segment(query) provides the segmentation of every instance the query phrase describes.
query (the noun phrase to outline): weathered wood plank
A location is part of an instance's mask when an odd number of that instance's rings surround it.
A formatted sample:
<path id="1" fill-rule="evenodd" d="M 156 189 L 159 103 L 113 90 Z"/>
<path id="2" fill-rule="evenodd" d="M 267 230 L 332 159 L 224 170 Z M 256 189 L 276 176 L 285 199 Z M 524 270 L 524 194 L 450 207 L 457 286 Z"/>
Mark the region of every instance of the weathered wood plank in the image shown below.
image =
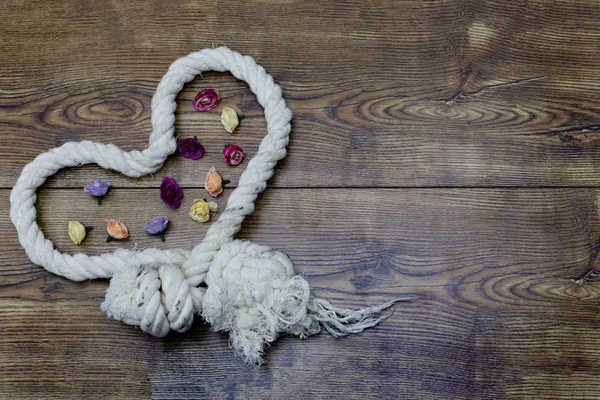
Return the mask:
<path id="1" fill-rule="evenodd" d="M 329 189 L 272 189 L 262 194 L 254 214 L 246 220 L 238 236 L 277 248 L 289 254 L 300 272 L 315 279 L 314 285 L 334 297 L 355 293 L 384 296 L 406 293 L 426 293 L 431 287 L 446 287 L 465 306 L 517 307 L 560 306 L 565 301 L 597 302 L 595 289 L 574 285 L 568 279 L 580 274 L 594 260 L 599 231 L 596 202 L 597 192 L 593 189 Z M 186 214 L 194 198 L 208 197 L 204 189 L 186 189 L 181 209 L 173 210 L 159 200 L 158 189 L 112 189 L 100 208 L 92 197 L 76 189 L 40 190 L 38 223 L 60 251 L 99 254 L 122 247 L 191 247 L 202 239 L 210 223 L 198 224 Z M 35 285 L 38 278 L 45 275 L 40 268 L 29 264 L 25 255 L 18 247 L 13 227 L 5 220 L 3 231 L 12 232 L 0 246 L 4 259 L 0 266 L 0 273 L 5 283 Z M 172 221 L 165 243 L 142 231 L 147 220 L 159 215 L 168 216 Z M 106 243 L 105 225 L 108 218 L 117 218 L 126 223 L 132 233 L 126 241 Z M 81 246 L 74 245 L 66 235 L 68 220 L 77 220 L 96 227 Z M 230 189 L 216 200 L 222 210 Z M 8 190 L 1 190 L 0 195 L 8 201 Z"/>
<path id="2" fill-rule="evenodd" d="M 593 384 L 598 360 L 598 306 L 571 303 L 560 309 L 523 309 L 501 310 L 485 307 L 467 311 L 435 299 L 403 304 L 383 325 L 353 337 L 336 340 L 323 334 L 304 341 L 290 337 L 282 337 L 268 351 L 266 367 L 246 368 L 233 355 L 223 334 L 210 332 L 206 326 L 197 324 L 186 334 L 173 334 L 164 339 L 151 338 L 135 328 L 108 321 L 98 308 L 98 301 L 71 300 L 43 302 L 20 299 L 4 300 L 0 314 L 3 324 L 0 345 L 0 364 L 2 371 L 0 395 L 10 397 L 18 393 L 20 398 L 69 398 L 78 397 L 147 398 L 151 389 L 154 398 L 349 398 L 398 398 L 398 392 L 405 399 L 521 399 L 525 398 L 594 399 L 599 396 L 598 386 Z"/>
<path id="3" fill-rule="evenodd" d="M 75 283 L 56 277 L 29 263 L 10 234 L 0 245 L 4 259 L 0 264 L 0 366 L 3 372 L 0 396 L 17 391 L 25 398 L 38 396 L 43 387 L 51 396 L 77 397 L 91 388 L 100 396 L 120 397 L 132 390 L 134 396 L 146 397 L 150 388 L 154 398 L 208 397 L 221 398 L 385 398 L 432 399 L 442 396 L 459 399 L 597 398 L 600 394 L 593 382 L 600 356 L 597 337 L 600 288 L 596 283 L 580 287 L 569 280 L 587 268 L 594 255 L 598 238 L 597 191 L 593 189 L 270 189 L 261 196 L 256 213 L 247 220 L 240 236 L 287 252 L 318 294 L 344 306 L 364 306 L 407 294 L 415 299 L 396 306 L 394 314 L 383 324 L 360 335 L 337 341 L 324 335 L 304 341 L 284 337 L 268 350 L 267 366 L 256 369 L 243 367 L 228 348 L 226 335 L 211 332 L 198 321 L 190 333 L 174 334 L 163 340 L 148 337 L 139 330 L 107 319 L 98 308 L 107 286 L 106 281 Z M 185 214 L 193 198 L 206 196 L 200 188 L 186 190 L 182 209 L 173 211 L 162 204 L 155 189 L 114 189 L 100 208 L 80 190 L 40 190 L 40 225 L 61 250 L 96 254 L 138 242 L 142 246 L 191 246 L 209 226 L 195 223 Z M 132 232 L 131 241 L 106 244 L 102 230 L 105 218 L 123 218 Z M 160 213 L 174 220 L 165 244 L 141 232 L 144 221 Z M 97 226 L 79 249 L 69 242 L 64 229 L 71 218 Z M 7 204 L 8 190 L 1 190 L 0 204 Z M 1 231 L 13 232 L 5 220 Z M 115 376 L 118 383 L 107 383 Z"/>
<path id="4" fill-rule="evenodd" d="M 588 116 L 578 116 L 567 99 L 541 99 L 535 92 L 523 97 L 524 106 L 510 103 L 516 88 L 506 87 L 449 105 L 440 100 L 441 93 L 434 92 L 403 97 L 401 89 L 380 90 L 367 93 L 348 92 L 298 102 L 316 104 L 315 109 L 297 108 L 289 154 L 279 169 L 271 185 L 280 187 L 369 186 L 395 187 L 444 186 L 510 186 L 529 185 L 596 186 L 600 168 L 596 161 L 600 156 L 595 135 L 600 128 L 597 102 L 590 101 Z M 5 129 L 0 164 L 6 165 L 1 184 L 8 188 L 14 183 L 23 165 L 32 160 L 40 149 L 47 149 L 70 140 L 94 140 L 114 143 L 128 150 L 146 147 L 151 93 L 137 98 L 135 93 L 120 90 L 116 93 L 100 94 L 104 99 L 69 96 L 47 111 L 31 113 L 37 121 L 30 126 L 20 114 L 4 116 L 9 122 Z M 194 162 L 173 156 L 159 173 L 176 177 L 186 186 L 199 186 L 199 179 L 211 165 L 227 167 L 222 160 L 222 149 L 225 143 L 236 142 L 245 147 L 249 158 L 255 153 L 266 129 L 262 111 L 246 88 L 237 87 L 231 95 L 225 92 L 222 104 L 234 105 L 248 116 L 236 134 L 230 137 L 221 127 L 218 111 L 203 114 L 193 111 L 190 101 L 196 91 L 202 87 L 202 82 L 195 82 L 182 96 L 177 127 L 180 137 L 198 136 L 209 152 L 202 159 Z M 157 185 L 152 177 L 133 180 L 96 167 L 84 167 L 79 170 L 66 170 L 50 181 L 49 186 L 81 187 L 93 179 L 103 178 L 123 187 L 145 187 Z M 230 172 L 236 182 L 246 163 Z M 530 104 L 541 103 L 536 110 Z"/>
<path id="5" fill-rule="evenodd" d="M 233 48 L 255 56 L 281 84 L 295 114 L 290 153 L 272 184 L 281 187 L 364 186 L 390 187 L 469 186 L 596 186 L 599 173 L 597 135 L 600 125 L 600 74 L 596 67 L 600 61 L 600 33 L 595 20 L 595 2 L 577 1 L 548 5 L 543 2 L 484 4 L 475 1 L 401 2 L 345 2 L 342 8 L 319 2 L 277 2 L 278 17 L 242 17 L 232 4 L 207 1 L 199 11 L 192 1 L 167 10 L 158 1 L 81 7 L 77 1 L 69 0 L 56 9 L 15 1 L 2 3 L 7 15 L 19 14 L 3 23 L 2 91 L 0 95 L 0 125 L 3 131 L 0 146 L 0 187 L 11 187 L 23 165 L 40 151 L 73 140 L 100 140 L 131 149 L 143 149 L 149 132 L 150 100 L 157 83 L 173 59 L 211 44 L 211 40 L 223 40 Z M 260 108 L 245 86 L 227 75 L 209 74 L 197 80 L 180 95 L 177 130 L 180 137 L 199 135 L 211 152 L 201 163 L 168 162 L 162 173 L 178 176 L 186 186 L 198 186 L 197 179 L 212 164 L 220 163 L 219 152 L 223 142 L 238 141 L 253 155 L 265 130 Z M 226 105 L 235 105 L 249 117 L 237 135 L 229 138 L 219 125 L 218 112 L 207 114 L 193 112 L 189 99 L 204 85 L 220 88 Z M 67 171 L 50 185 L 78 187 L 97 177 L 107 177 L 123 187 L 149 187 L 152 179 L 130 180 L 89 167 L 75 175 Z M 244 10 L 264 10 L 270 3 L 249 1 Z M 220 37 L 207 39 L 204 32 L 218 32 Z M 168 22 L 178 14 L 179 23 Z M 306 16 L 298 22 L 297 11 Z"/>
<path id="6" fill-rule="evenodd" d="M 104 2 L 9 0 L 0 2 L 0 204 L 4 213 L 0 228 L 0 398 L 216 398 L 597 399 L 599 305 L 600 289 L 596 282 L 581 287 L 570 280 L 599 261 L 598 199 L 600 108 L 600 35 L 596 2 L 590 0 L 483 2 L 477 0 L 403 1 L 246 1 L 243 7 L 228 1 L 117 1 Z M 22 167 L 40 152 L 68 141 L 85 139 L 114 143 L 128 150 L 144 148 L 148 136 L 151 95 L 173 59 L 221 41 L 257 59 L 280 83 L 295 115 L 289 155 L 279 166 L 272 182 L 238 236 L 286 251 L 317 293 L 343 306 L 364 306 L 408 294 L 414 300 L 397 305 L 387 322 L 358 336 L 337 341 L 324 334 L 304 341 L 284 336 L 268 350 L 266 367 L 246 369 L 233 355 L 224 336 L 197 322 L 190 332 L 154 339 L 133 328 L 107 319 L 99 309 L 107 281 L 75 283 L 49 274 L 25 258 L 8 217 L 8 194 Z M 192 198 L 207 196 L 202 187 L 207 169 L 214 164 L 234 186 L 245 165 L 229 169 L 221 160 L 220 149 L 226 142 L 238 142 L 253 155 L 265 130 L 260 108 L 245 85 L 226 74 L 207 73 L 180 93 L 176 131 L 182 137 L 198 135 L 210 152 L 195 163 L 174 155 L 157 175 L 133 181 L 91 166 L 61 172 L 40 191 L 40 225 L 61 250 L 96 254 L 125 246 L 193 246 L 208 229 L 186 217 Z M 235 136 L 226 135 L 217 119 L 220 112 L 194 113 L 189 101 L 201 87 L 217 86 L 226 105 L 233 105 L 248 116 Z M 157 186 L 164 175 L 175 176 L 187 189 L 183 208 L 174 212 L 160 202 Z M 131 241 L 105 244 L 102 227 L 109 216 L 125 220 L 132 232 Z M 166 245 L 141 231 L 146 220 L 160 214 L 173 219 Z M 116 184 L 100 209 L 80 188 L 97 177 Z M 75 248 L 64 232 L 70 218 L 97 226 L 83 246 Z M 511 189 L 466 189 L 479 186 L 516 187 Z"/>

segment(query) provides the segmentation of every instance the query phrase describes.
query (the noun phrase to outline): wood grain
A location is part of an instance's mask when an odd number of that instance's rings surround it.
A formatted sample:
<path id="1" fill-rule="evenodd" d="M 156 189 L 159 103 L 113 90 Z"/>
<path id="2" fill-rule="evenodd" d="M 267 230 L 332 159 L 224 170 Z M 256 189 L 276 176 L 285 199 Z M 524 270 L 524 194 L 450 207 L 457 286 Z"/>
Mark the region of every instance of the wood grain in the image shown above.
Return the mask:
<path id="1" fill-rule="evenodd" d="M 364 0 L 322 1 L 312 0 L 180 1 L 5 0 L 0 7 L 0 216 L 0 399 L 132 398 L 271 399 L 598 399 L 600 285 L 577 285 L 572 280 L 591 267 L 600 267 L 599 173 L 600 93 L 600 32 L 595 1 Z M 147 145 L 153 91 L 172 60 L 187 53 L 222 43 L 253 57 L 279 82 L 294 116 L 289 152 L 238 236 L 285 251 L 318 294 L 341 306 L 362 307 L 406 295 L 413 301 L 398 304 L 388 321 L 362 335 L 336 340 L 323 333 L 304 341 L 284 336 L 267 351 L 267 366 L 249 369 L 233 356 L 226 336 L 197 321 L 191 331 L 157 339 L 106 317 L 99 309 L 107 281 L 70 282 L 32 264 L 21 249 L 9 217 L 9 191 L 24 165 L 40 152 L 72 140 L 95 140 L 133 150 Z M 179 137 L 198 136 L 209 151 L 197 162 L 173 155 L 156 175 L 132 180 L 90 165 L 61 171 L 38 192 L 38 222 L 60 251 L 98 254 L 122 247 L 191 247 L 203 237 L 209 225 L 195 223 L 186 214 L 193 198 L 206 197 L 203 185 L 206 172 L 213 164 L 231 184 L 217 201 L 222 208 L 249 159 L 236 169 L 225 166 L 220 152 L 224 143 L 235 142 L 254 155 L 266 128 L 261 108 L 247 86 L 227 74 L 207 73 L 186 86 L 178 97 L 176 132 Z M 234 136 L 227 136 L 219 122 L 220 107 L 204 114 L 192 110 L 191 99 L 202 87 L 217 87 L 223 106 L 232 106 L 247 116 Z M 172 210 L 159 201 L 158 186 L 163 175 L 174 176 L 185 188 L 182 209 Z M 132 231 L 130 240 L 106 244 L 103 230 L 107 218 L 121 218 Z M 114 185 L 101 208 L 80 188 L 95 178 L 109 180 Z M 172 219 L 165 244 L 141 231 L 146 221 L 160 214 Z M 69 242 L 65 227 L 73 218 L 95 227 L 81 247 Z"/>
<path id="2" fill-rule="evenodd" d="M 107 319 L 98 308 L 107 286 L 105 282 L 74 283 L 52 275 L 29 263 L 23 253 L 15 251 L 11 258 L 24 265 L 20 270 L 2 262 L 0 280 L 11 283 L 0 292 L 3 307 L 0 358 L 5 382 L 0 395 L 22 387 L 23 396 L 36 396 L 36 387 L 22 370 L 42 360 L 51 366 L 39 378 L 55 393 L 77 397 L 89 385 L 114 398 L 131 388 L 143 397 L 150 387 L 154 398 L 316 398 L 361 398 L 370 397 L 395 398 L 400 390 L 405 398 L 572 398 L 592 399 L 600 395 L 596 385 L 589 385 L 590 374 L 597 372 L 597 337 L 600 290 L 598 285 L 577 286 L 571 279 L 588 267 L 598 239 L 597 189 L 457 189 L 339 189 L 335 190 L 293 189 L 267 190 L 260 199 L 256 213 L 247 219 L 239 237 L 274 246 L 288 253 L 318 294 L 344 306 L 363 306 L 406 295 L 414 300 L 396 306 L 394 315 L 382 325 L 357 336 L 336 341 L 324 334 L 304 341 L 284 337 L 268 350 L 266 368 L 248 369 L 233 357 L 224 334 L 212 333 L 200 322 L 187 334 L 173 334 L 163 340 L 151 338 L 136 329 Z M 200 189 L 187 189 L 181 211 L 173 211 L 159 201 L 155 189 L 115 189 L 100 208 L 81 190 L 40 190 L 40 225 L 60 250 L 97 254 L 124 246 L 189 247 L 201 238 L 209 225 L 193 222 L 185 212 L 192 198 L 204 195 Z M 102 228 L 108 216 L 122 217 L 132 232 L 130 240 L 106 245 Z M 165 244 L 141 231 L 146 219 L 165 214 L 174 220 Z M 64 230 L 69 219 L 78 219 L 96 227 L 80 248 L 71 244 Z M 0 245 L 0 255 L 17 247 L 13 234 Z M 104 387 L 101 379 L 120 376 L 118 384 Z M 58 373 L 74 377 L 66 383 L 55 379 Z"/>
<path id="3" fill-rule="evenodd" d="M 18 13 L 19 18 L 7 18 L 2 25 L 0 119 L 3 135 L 0 150 L 0 187 L 11 187 L 21 168 L 39 152 L 71 140 L 109 140 L 127 149 L 143 149 L 149 132 L 150 100 L 158 81 L 174 58 L 221 41 L 256 58 L 280 83 L 295 115 L 291 151 L 271 185 L 282 187 L 324 187 L 323 172 L 338 186 L 405 187 L 458 186 L 596 186 L 599 172 L 597 134 L 600 129 L 600 107 L 597 94 L 600 89 L 600 31 L 596 26 L 594 1 L 572 1 L 546 7 L 545 2 L 500 2 L 497 6 L 476 1 L 394 2 L 346 1 L 341 7 L 325 2 L 245 2 L 243 17 L 233 3 L 208 1 L 198 8 L 193 1 L 181 1 L 177 7 L 166 7 L 159 1 L 118 3 L 82 7 L 78 0 L 69 0 L 51 7 L 32 2 L 8 1 L 1 5 L 6 16 Z M 209 149 L 218 149 L 227 140 L 242 141 L 252 155 L 265 131 L 261 110 L 245 85 L 226 74 L 209 74 L 191 84 L 179 96 L 177 134 L 183 137 L 198 135 Z M 223 95 L 222 105 L 233 105 L 249 117 L 235 138 L 225 138 L 215 113 L 195 113 L 189 101 L 200 87 L 217 86 Z M 221 159 L 217 150 L 200 163 L 168 162 L 163 173 L 179 177 L 186 186 L 199 186 L 196 177 Z M 147 187 L 148 179 L 132 181 L 87 166 L 77 180 L 67 172 L 48 184 L 77 187 L 100 175 L 124 187 Z"/>

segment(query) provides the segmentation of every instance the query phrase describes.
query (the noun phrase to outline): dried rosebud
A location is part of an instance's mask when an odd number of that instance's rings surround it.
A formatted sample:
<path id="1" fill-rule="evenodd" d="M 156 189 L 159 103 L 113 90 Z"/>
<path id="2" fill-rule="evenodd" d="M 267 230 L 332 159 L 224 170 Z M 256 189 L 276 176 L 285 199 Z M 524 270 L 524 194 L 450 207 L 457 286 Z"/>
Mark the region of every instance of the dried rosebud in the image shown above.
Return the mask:
<path id="1" fill-rule="evenodd" d="M 99 206 L 102 204 L 102 197 L 106 195 L 107 192 L 111 185 L 110 183 L 103 182 L 99 180 L 95 180 L 94 182 L 90 183 L 84 187 L 84 191 L 89 194 L 98 198 L 97 201 Z"/>
<path id="2" fill-rule="evenodd" d="M 179 152 L 186 158 L 194 159 L 198 159 L 202 157 L 205 151 L 204 146 L 195 138 L 188 138 L 182 139 L 177 141 L 177 147 Z"/>
<path id="3" fill-rule="evenodd" d="M 86 236 L 88 229 L 82 224 L 78 221 L 69 221 L 68 226 L 68 234 L 70 238 L 75 244 L 79 245 L 83 241 Z"/>
<path id="4" fill-rule="evenodd" d="M 217 211 L 218 207 L 216 203 L 212 202 L 208 202 L 202 199 L 195 199 L 191 208 L 189 212 L 190 217 L 194 220 L 201 223 L 206 222 L 210 220 L 210 211 Z"/>
<path id="5" fill-rule="evenodd" d="M 216 197 L 223 192 L 223 182 L 222 178 L 216 170 L 214 166 L 208 171 L 205 183 L 205 188 L 212 197 Z"/>
<path id="6" fill-rule="evenodd" d="M 164 203 L 168 205 L 173 208 L 178 208 L 181 204 L 181 200 L 183 197 L 183 193 L 180 186 L 178 184 L 175 179 L 165 176 L 162 180 L 160 187 L 160 196 Z"/>
<path id="7" fill-rule="evenodd" d="M 226 163 L 231 166 L 236 166 L 240 164 L 243 160 L 245 156 L 245 151 L 241 146 L 234 144 L 228 144 L 224 149 L 223 154 L 224 152 L 224 158 Z"/>
<path id="8" fill-rule="evenodd" d="M 124 223 L 113 219 L 107 220 L 107 226 L 106 230 L 109 236 L 108 235 L 107 241 L 114 239 L 124 239 L 128 237 L 129 233 L 127 228 Z"/>
<path id="9" fill-rule="evenodd" d="M 110 183 L 103 182 L 99 180 L 95 180 L 95 181 L 85 186 L 84 189 L 85 192 L 90 194 L 93 196 L 105 196 L 108 190 L 111 185 Z"/>
<path id="10" fill-rule="evenodd" d="M 222 113 L 221 118 L 221 122 L 228 133 L 232 134 L 236 128 L 239 124 L 238 116 L 235 110 L 229 107 L 224 107 Z"/>
<path id="11" fill-rule="evenodd" d="M 195 97 L 193 101 L 193 106 L 199 111 L 207 111 L 212 109 L 216 107 L 219 101 L 218 93 L 215 89 L 211 88 L 207 88 L 200 91 Z"/>
<path id="12" fill-rule="evenodd" d="M 147 233 L 155 235 L 158 234 L 163 242 L 165 241 L 164 235 L 164 231 L 165 231 L 170 221 L 167 217 L 156 217 L 148 222 L 143 230 Z"/>
<path id="13" fill-rule="evenodd" d="M 143 230 L 147 233 L 152 234 L 157 234 L 161 233 L 165 231 L 170 221 L 169 218 L 165 217 L 156 217 L 148 222 Z"/>

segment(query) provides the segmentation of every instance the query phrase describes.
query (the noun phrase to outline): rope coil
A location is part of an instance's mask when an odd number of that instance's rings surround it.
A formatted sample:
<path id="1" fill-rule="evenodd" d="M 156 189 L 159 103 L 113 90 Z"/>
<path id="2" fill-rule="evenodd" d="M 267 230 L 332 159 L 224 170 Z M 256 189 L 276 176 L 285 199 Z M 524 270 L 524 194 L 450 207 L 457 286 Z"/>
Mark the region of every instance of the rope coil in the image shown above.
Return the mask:
<path id="1" fill-rule="evenodd" d="M 283 331 L 303 337 L 319 332 L 322 325 L 335 336 L 359 332 L 388 316 L 376 316 L 395 301 L 362 310 L 347 310 L 334 307 L 324 300 L 311 297 L 307 281 L 295 274 L 292 263 L 286 255 L 264 246 L 233 239 L 246 216 L 252 214 L 257 195 L 264 191 L 278 161 L 285 157 L 291 126 L 292 113 L 282 96 L 282 91 L 270 75 L 249 56 L 244 56 L 224 46 L 192 53 L 173 62 L 159 84 L 152 100 L 152 129 L 147 149 L 127 152 L 114 145 L 88 141 L 69 142 L 39 155 L 24 167 L 11 193 L 11 219 L 17 230 L 20 243 L 31 261 L 53 273 L 75 281 L 100 278 L 112 278 L 102 309 L 111 317 L 131 325 L 139 325 L 141 329 L 156 336 L 164 336 L 172 329 L 183 333 L 192 326 L 194 314 L 200 314 L 218 330 L 230 331 L 232 347 L 247 363 L 261 364 L 263 348 Z M 106 169 L 112 169 L 130 177 L 139 177 L 158 171 L 168 156 L 176 150 L 174 132 L 176 97 L 186 83 L 205 71 L 231 72 L 236 78 L 247 82 L 265 112 L 268 133 L 262 140 L 257 153 L 249 162 L 219 219 L 210 226 L 204 239 L 191 250 L 150 248 L 139 251 L 123 249 L 97 256 L 60 253 L 44 235 L 37 224 L 36 191 L 48 178 L 62 168 L 94 163 Z"/>

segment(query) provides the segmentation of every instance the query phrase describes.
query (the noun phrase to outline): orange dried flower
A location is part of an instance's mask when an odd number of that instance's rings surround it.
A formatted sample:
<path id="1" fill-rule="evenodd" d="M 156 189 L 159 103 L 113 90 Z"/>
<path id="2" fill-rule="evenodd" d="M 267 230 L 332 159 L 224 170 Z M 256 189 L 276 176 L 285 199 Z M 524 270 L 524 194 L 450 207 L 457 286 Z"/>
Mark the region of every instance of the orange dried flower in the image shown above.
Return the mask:
<path id="1" fill-rule="evenodd" d="M 214 165 L 208 172 L 205 183 L 205 188 L 212 197 L 216 197 L 223 192 L 223 182 L 222 178 L 216 170 Z"/>
<path id="2" fill-rule="evenodd" d="M 106 229 L 109 236 L 108 242 L 111 238 L 117 239 L 124 239 L 128 237 L 129 233 L 127 227 L 121 222 L 117 220 L 111 219 L 107 221 L 107 227 Z"/>

